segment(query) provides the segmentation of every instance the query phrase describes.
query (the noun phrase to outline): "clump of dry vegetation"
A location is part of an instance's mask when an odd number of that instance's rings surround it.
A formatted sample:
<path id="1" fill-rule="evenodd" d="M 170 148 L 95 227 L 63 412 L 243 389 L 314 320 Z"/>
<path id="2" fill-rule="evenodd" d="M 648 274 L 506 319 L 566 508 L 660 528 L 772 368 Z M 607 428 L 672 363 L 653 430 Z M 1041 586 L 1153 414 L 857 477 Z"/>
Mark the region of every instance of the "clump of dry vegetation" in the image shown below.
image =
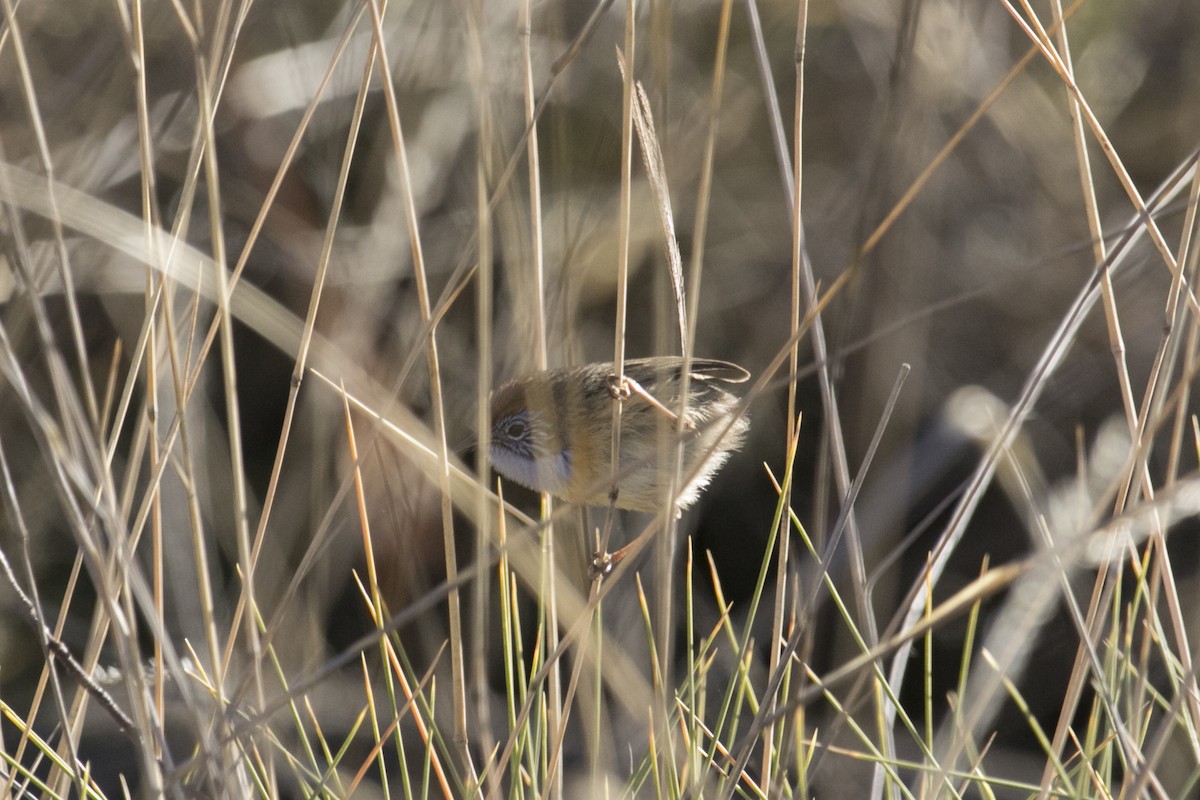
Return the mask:
<path id="1" fill-rule="evenodd" d="M 3 0 L 0 38 L 0 480 L 0 784 L 6 797 L 1189 797 L 1200 782 L 1196 538 L 1200 428 L 1191 391 L 1200 351 L 1197 255 L 1200 5 L 1162 1 L 1123 3 L 698 3 L 119 3 Z M 746 365 L 751 439 L 683 517 L 573 508 L 496 481 L 477 442 L 492 385 L 540 367 L 687 352 Z M 610 575 L 589 574 L 593 550 L 635 543 Z"/>

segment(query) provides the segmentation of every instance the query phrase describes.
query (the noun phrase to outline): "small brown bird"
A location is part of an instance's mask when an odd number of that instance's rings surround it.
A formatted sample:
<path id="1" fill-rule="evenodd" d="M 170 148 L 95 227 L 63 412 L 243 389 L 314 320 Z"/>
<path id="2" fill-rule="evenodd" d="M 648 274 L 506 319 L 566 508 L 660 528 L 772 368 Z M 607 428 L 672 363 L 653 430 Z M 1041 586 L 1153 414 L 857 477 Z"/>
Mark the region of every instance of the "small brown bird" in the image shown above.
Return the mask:
<path id="1" fill-rule="evenodd" d="M 683 358 L 659 357 L 624 361 L 625 383 L 617 382 L 613 363 L 596 363 L 568 369 L 554 369 L 532 374 L 502 385 L 491 395 L 490 460 L 505 477 L 534 490 L 547 492 L 575 504 L 608 505 L 613 487 L 612 448 L 613 401 L 618 395 L 625 398 L 621 418 L 620 454 L 615 507 L 650 512 L 659 511 L 665 498 L 671 450 L 659 447 L 674 442 Z M 675 501 L 679 509 L 690 507 L 731 453 L 742 445 L 749 424 L 744 415 L 728 424 L 739 400 L 726 388 L 747 381 L 751 375 L 740 366 L 719 360 L 692 359 L 680 479 L 684 480 Z"/>

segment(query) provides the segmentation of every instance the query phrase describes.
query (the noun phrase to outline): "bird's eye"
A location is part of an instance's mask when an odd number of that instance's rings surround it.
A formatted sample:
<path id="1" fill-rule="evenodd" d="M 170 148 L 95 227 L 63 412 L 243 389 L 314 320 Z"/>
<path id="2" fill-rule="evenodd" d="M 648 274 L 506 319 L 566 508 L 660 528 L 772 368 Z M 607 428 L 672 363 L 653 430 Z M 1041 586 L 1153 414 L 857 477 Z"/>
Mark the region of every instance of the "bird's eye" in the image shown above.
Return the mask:
<path id="1" fill-rule="evenodd" d="M 509 438 L 514 440 L 523 438 L 527 432 L 527 425 L 523 420 L 515 419 L 508 422 L 504 429 L 504 434 Z"/>

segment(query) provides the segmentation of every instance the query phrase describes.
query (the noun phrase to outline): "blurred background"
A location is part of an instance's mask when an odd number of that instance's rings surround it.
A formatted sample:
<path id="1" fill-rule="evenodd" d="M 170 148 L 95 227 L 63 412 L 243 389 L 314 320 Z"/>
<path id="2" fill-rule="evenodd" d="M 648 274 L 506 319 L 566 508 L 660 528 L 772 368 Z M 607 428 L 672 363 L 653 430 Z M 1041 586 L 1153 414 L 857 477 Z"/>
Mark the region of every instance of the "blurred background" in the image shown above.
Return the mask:
<path id="1" fill-rule="evenodd" d="M 105 626 L 107 586 L 143 582 L 137 600 L 116 591 L 144 660 L 165 637 L 201 664 L 225 663 L 233 686 L 247 673 L 244 568 L 248 546 L 258 550 L 252 595 L 281 676 L 309 676 L 375 628 L 361 585 L 370 537 L 383 601 L 393 615 L 427 599 L 400 633 L 414 672 L 448 681 L 445 529 L 437 474 L 374 420 L 377 413 L 423 443 L 443 437 L 468 471 L 488 388 L 537 368 L 613 359 L 622 246 L 622 76 L 616 53 L 626 51 L 626 4 L 389 2 L 380 24 L 395 106 L 384 91 L 369 4 L 320 2 L 131 4 L 4 1 L 0 22 L 1 320 L 0 442 L 10 475 L 0 546 L 50 626 L 85 665 L 129 665 Z M 638 3 L 631 70 L 649 100 L 689 293 L 697 301 L 694 353 L 741 363 L 759 378 L 790 345 L 794 296 L 803 317 L 812 299 L 794 280 L 793 179 L 799 143 L 802 252 L 820 293 L 835 287 L 820 317 L 823 354 L 810 327 L 800 338 L 795 407 L 790 409 L 787 363 L 753 391 L 750 439 L 678 525 L 693 547 L 697 614 L 710 628 L 720 616 L 704 552 L 740 625 L 770 545 L 778 497 L 767 474 L 786 470 L 789 414 L 802 414 L 791 504 L 819 551 L 840 533 L 825 562 L 833 582 L 892 633 L 972 471 L 1028 383 L 1038 390 L 998 481 L 987 485 L 932 595 L 939 603 L 993 565 L 1015 562 L 1041 547 L 1038 518 L 1095 526 L 1108 513 L 1134 440 L 1146 473 L 1127 484 L 1163 487 L 1197 467 L 1189 391 L 1196 340 L 1195 297 L 1172 304 L 1172 268 L 1146 232 L 1113 161 L 1146 201 L 1169 189 L 1151 214 L 1168 249 L 1189 276 L 1187 182 L 1200 128 L 1200 4 L 1167 0 L 1077 2 L 1065 10 L 1077 88 L 1114 151 L 1110 159 L 1084 124 L 1090 189 L 1082 185 L 1069 92 L 1004 3 L 851 1 L 809 3 L 803 45 L 803 117 L 797 110 L 797 3 Z M 626 356 L 679 353 L 663 228 L 636 134 L 631 167 Z M 1065 707 L 1080 640 L 1064 603 L 1052 600 L 1011 677 L 1044 727 L 1053 731 Z M 16 593 L 5 584 L 0 642 L 0 698 L 54 741 L 62 720 L 48 702 L 30 715 L 46 675 L 39 637 Z M 793 530 L 791 626 L 804 628 L 798 658 L 822 675 L 861 653 Z M 985 729 L 991 771 L 1037 784 L 1046 759 L 1023 711 L 1006 702 Z M 929 691 L 917 669 L 896 690 L 903 706 L 932 696 L 935 722 L 948 719 L 968 630 L 961 615 L 936 628 Z M 468 694 L 504 742 L 495 586 L 486 585 L 468 630 L 485 643 Z M 105 792 L 139 780 L 134 749 L 95 709 L 81 726 L 80 754 Z M 316 716 L 341 739 L 356 723 L 344 684 L 361 680 L 354 660 L 310 686 Z M 1168 539 L 1180 619 L 1195 638 L 1195 529 L 1185 518 Z M 815 765 L 812 787 L 823 796 L 868 796 L 872 765 L 832 754 Z M 556 517 L 562 578 L 586 597 L 586 544 L 571 509 Z M 198 712 L 167 687 L 161 709 L 176 763 L 191 756 Z M 1087 305 L 1044 376 L 1036 367 L 1110 253 L 1105 301 Z M 614 715 L 606 769 L 622 777 L 646 723 Z M 608 620 L 632 620 L 631 659 L 647 656 L 632 577 L 625 577 Z M 340 382 L 365 405 L 354 410 L 364 505 L 355 505 Z M 453 528 L 460 570 L 482 563 L 470 513 L 457 503 Z M 564 745 L 568 781 L 586 773 L 592 742 L 572 728 Z M 1197 775 L 1193 748 L 1159 775 L 1174 797 Z M 838 523 L 849 488 L 838 481 L 840 452 L 859 486 L 852 526 Z M 643 561 L 645 575 L 687 583 L 682 544 L 670 564 Z M 849 735 L 833 706 L 813 699 L 811 726 Z M 1098 564 L 1063 573 L 1086 608 Z M 426 307 L 436 314 L 439 394 L 431 390 Z M 772 615 L 764 610 L 753 627 L 762 682 Z M 236 272 L 225 329 L 216 263 Z M 537 517 L 537 498 L 507 485 L 517 506 Z M 646 523 L 633 513 L 618 520 L 622 543 Z M 983 628 L 1009 597 L 1003 589 L 985 602 Z M 531 171 L 529 111 L 537 107 L 536 163 Z M 295 373 L 302 379 L 289 427 L 284 427 Z M 522 585 L 532 629 L 537 586 Z M 317 285 L 311 349 L 301 349 Z M 111 691 L 127 706 L 130 683 L 116 680 Z M 6 751 L 19 736 L 7 721 L 0 728 Z M 900 758 L 921 758 L 912 744 L 895 743 Z M 1050 28 L 1051 6 L 1033 9 Z"/>

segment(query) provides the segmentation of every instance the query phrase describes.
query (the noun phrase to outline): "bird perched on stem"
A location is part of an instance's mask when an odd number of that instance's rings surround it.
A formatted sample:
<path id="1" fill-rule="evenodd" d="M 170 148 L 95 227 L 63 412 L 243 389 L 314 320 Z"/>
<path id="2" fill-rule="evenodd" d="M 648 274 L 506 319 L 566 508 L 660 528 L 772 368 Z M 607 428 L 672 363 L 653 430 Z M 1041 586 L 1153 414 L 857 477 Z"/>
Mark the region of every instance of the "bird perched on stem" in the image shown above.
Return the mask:
<path id="1" fill-rule="evenodd" d="M 651 512 L 659 510 L 665 500 L 676 438 L 683 359 L 676 356 L 625 360 L 623 379 L 618 379 L 613 363 L 596 363 L 572 368 L 547 370 L 512 380 L 491 393 L 490 459 L 497 470 L 506 477 L 533 490 L 547 492 L 575 504 L 606 505 L 611 501 L 619 508 Z M 728 362 L 708 359 L 692 359 L 689 370 L 688 397 L 681 436 L 684 445 L 676 507 L 681 510 L 693 504 L 732 451 L 742 445 L 749 426 L 744 414 L 735 416 L 739 400 L 728 389 L 749 379 L 747 370 Z M 615 400 L 622 400 L 619 446 L 619 468 L 614 472 L 611 459 Z"/>

